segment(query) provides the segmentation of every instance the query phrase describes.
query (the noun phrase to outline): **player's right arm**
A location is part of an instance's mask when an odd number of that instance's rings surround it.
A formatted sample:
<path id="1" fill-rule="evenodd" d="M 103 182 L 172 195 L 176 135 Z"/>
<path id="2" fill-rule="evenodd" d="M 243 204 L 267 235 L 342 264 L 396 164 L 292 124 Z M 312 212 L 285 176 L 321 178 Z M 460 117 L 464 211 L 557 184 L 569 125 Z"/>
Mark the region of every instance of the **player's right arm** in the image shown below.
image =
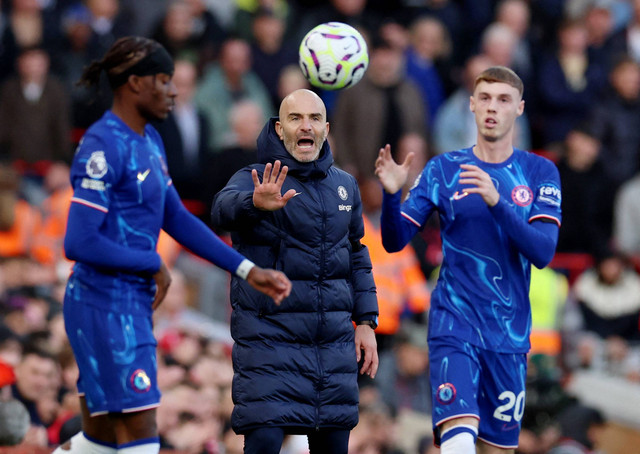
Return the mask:
<path id="1" fill-rule="evenodd" d="M 396 164 L 391 155 L 389 144 L 380 149 L 375 165 L 375 172 L 383 187 L 383 199 L 381 221 L 382 244 L 387 252 L 396 252 L 402 250 L 422 225 L 422 220 L 426 219 L 433 209 L 433 204 L 429 202 L 420 217 L 405 214 L 401 207 L 401 191 L 407 181 L 410 165 L 413 159 L 413 153 L 410 153 L 402 164 Z M 414 203 L 416 198 L 409 202 Z"/>

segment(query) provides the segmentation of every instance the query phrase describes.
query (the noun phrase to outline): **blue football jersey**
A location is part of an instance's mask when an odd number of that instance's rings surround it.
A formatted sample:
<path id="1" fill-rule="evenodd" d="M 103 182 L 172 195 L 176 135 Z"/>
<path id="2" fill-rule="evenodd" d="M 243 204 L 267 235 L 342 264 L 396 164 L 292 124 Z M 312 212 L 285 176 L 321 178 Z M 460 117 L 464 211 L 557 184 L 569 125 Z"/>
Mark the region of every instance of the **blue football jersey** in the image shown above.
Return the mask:
<path id="1" fill-rule="evenodd" d="M 111 111 L 107 111 L 102 118 L 90 127 L 84 136 L 76 152 L 71 169 L 71 180 L 74 191 L 72 202 L 82 204 L 107 214 L 99 232 L 110 240 L 132 250 L 149 251 L 151 257 L 155 253 L 158 236 L 163 224 L 166 193 L 171 183 L 166 164 L 164 149 L 160 136 L 152 126 L 147 125 L 143 136 L 136 133 Z M 153 280 L 147 276 L 95 268 L 85 263 L 77 263 L 74 267 L 74 282 L 83 287 L 83 281 L 87 284 L 87 294 L 77 289 L 75 295 L 91 305 L 118 305 L 123 310 L 122 304 L 129 301 L 129 312 L 150 312 L 150 302 L 153 298 L 154 288 Z"/>
<path id="2" fill-rule="evenodd" d="M 516 249 L 480 195 L 465 193 L 465 186 L 459 184 L 460 164 L 474 164 L 489 174 L 503 201 L 507 201 L 516 216 L 527 222 L 542 219 L 561 224 L 561 189 L 558 171 L 551 161 L 528 152 L 516 149 L 506 161 L 496 164 L 481 161 L 473 154 L 472 147 L 439 155 L 428 162 L 401 207 L 401 215 L 421 229 L 433 211 L 438 210 L 442 241 L 443 259 L 437 284 L 432 296 L 429 318 L 429 337 L 454 336 L 480 347 L 507 353 L 527 352 L 530 347 L 529 340 L 531 317 L 529 297 L 530 261 Z"/>

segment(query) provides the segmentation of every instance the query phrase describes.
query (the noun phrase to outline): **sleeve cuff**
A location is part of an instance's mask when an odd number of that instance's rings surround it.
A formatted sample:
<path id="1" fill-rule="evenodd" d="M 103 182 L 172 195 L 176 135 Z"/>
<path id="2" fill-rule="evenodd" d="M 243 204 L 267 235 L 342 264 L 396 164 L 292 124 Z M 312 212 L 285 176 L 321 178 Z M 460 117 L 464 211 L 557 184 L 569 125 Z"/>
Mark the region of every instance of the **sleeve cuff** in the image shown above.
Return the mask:
<path id="1" fill-rule="evenodd" d="M 246 280 L 246 279 L 248 275 L 251 270 L 255 265 L 254 263 L 247 259 L 244 259 L 240 264 L 236 270 L 235 274 L 242 279 Z"/>

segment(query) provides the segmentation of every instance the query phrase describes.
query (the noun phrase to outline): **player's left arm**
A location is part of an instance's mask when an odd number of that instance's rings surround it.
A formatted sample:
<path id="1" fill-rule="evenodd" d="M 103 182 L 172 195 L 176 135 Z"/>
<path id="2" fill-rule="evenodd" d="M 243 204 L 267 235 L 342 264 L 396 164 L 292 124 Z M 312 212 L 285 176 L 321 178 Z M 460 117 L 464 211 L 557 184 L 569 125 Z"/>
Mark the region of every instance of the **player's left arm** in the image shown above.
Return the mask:
<path id="1" fill-rule="evenodd" d="M 163 229 L 172 237 L 182 245 L 196 254 L 225 270 L 234 273 L 244 259 L 242 255 L 226 244 L 203 222 L 187 210 L 180 199 L 178 194 L 174 187 L 170 186 L 167 191 L 164 213 Z"/>
<path id="2" fill-rule="evenodd" d="M 168 188 L 165 204 L 163 229 L 178 242 L 199 256 L 247 281 L 252 287 L 273 298 L 275 304 L 280 304 L 282 300 L 288 296 L 291 290 L 291 283 L 282 272 L 258 267 L 234 249 L 225 243 L 210 229 L 204 223 L 185 208 L 174 186 Z"/>

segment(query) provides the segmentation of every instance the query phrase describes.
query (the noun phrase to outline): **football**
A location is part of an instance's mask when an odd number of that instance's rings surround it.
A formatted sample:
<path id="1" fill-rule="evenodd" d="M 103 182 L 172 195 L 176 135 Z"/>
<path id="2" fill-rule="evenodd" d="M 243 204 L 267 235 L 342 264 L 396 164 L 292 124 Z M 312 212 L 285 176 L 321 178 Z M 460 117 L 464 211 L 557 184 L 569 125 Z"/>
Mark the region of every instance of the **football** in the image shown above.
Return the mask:
<path id="1" fill-rule="evenodd" d="M 299 47 L 299 64 L 304 75 L 313 86 L 326 90 L 337 90 L 353 86 L 362 78 L 369 64 L 369 59 L 367 45 L 361 34 L 354 28 L 346 24 L 338 22 L 328 22 L 316 26 L 305 35 Z"/>

